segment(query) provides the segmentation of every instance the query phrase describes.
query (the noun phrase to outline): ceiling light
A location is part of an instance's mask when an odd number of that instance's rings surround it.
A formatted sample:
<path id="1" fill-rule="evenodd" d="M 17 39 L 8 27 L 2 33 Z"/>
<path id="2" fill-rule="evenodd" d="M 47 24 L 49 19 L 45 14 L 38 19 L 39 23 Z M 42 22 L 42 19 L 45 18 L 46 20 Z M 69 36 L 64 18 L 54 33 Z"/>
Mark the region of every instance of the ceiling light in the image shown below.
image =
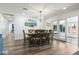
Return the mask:
<path id="1" fill-rule="evenodd" d="M 66 10 L 68 8 L 64 7 L 63 10 Z"/>
<path id="2" fill-rule="evenodd" d="M 26 15 L 26 13 L 22 13 L 22 15 Z"/>

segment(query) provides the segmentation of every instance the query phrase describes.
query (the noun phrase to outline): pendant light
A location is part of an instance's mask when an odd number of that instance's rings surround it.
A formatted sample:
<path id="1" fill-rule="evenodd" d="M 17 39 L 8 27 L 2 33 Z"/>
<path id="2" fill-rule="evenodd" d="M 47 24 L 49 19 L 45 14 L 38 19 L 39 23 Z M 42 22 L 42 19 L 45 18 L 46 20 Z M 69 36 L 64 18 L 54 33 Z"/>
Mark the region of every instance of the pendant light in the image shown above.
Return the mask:
<path id="1" fill-rule="evenodd" d="M 40 23 L 42 20 L 42 11 L 40 11 Z"/>

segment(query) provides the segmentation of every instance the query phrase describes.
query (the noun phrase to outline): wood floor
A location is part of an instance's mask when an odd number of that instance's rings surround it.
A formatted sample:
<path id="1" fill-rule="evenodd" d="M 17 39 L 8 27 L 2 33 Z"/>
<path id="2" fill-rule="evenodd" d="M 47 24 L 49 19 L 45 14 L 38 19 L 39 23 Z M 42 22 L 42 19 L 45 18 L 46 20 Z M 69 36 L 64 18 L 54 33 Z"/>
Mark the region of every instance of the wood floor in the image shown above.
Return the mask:
<path id="1" fill-rule="evenodd" d="M 52 45 L 48 45 L 39 47 L 35 47 L 29 48 L 28 47 L 23 45 L 23 41 L 21 40 L 17 40 L 13 41 L 9 40 L 4 40 L 4 45 L 5 49 L 4 50 L 5 54 L 10 55 L 71 55 L 77 51 L 79 50 L 79 49 L 76 45 L 65 42 L 54 40 L 53 41 Z"/>

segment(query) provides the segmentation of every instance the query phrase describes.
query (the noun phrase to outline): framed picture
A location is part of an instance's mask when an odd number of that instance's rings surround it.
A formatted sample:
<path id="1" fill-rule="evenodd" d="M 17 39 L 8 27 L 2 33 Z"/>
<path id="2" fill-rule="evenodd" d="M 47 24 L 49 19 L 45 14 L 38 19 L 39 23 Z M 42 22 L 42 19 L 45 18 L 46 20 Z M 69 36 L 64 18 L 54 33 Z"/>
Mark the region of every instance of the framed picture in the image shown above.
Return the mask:
<path id="1" fill-rule="evenodd" d="M 29 19 L 26 23 L 25 21 L 25 26 L 32 27 L 37 26 L 37 22 L 35 20 Z"/>
<path id="2" fill-rule="evenodd" d="M 68 32 L 71 33 L 76 33 L 77 29 L 76 25 L 77 24 L 74 23 L 70 24 L 70 26 L 68 26 Z"/>

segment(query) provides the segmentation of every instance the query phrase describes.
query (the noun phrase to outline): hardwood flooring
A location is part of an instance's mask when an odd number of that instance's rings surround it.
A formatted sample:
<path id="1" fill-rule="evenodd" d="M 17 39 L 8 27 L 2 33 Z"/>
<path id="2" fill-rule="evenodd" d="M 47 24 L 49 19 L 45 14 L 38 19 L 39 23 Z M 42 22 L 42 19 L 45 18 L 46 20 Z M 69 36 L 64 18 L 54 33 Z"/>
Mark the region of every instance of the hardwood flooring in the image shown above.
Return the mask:
<path id="1" fill-rule="evenodd" d="M 4 43 L 4 53 L 8 55 L 71 55 L 77 51 L 79 50 L 78 46 L 76 45 L 65 42 L 54 40 L 53 41 L 52 45 L 48 45 L 39 47 L 32 47 L 28 48 L 27 46 L 23 45 L 23 41 L 21 40 L 14 40 L 16 41 L 6 40 L 5 38 Z"/>

